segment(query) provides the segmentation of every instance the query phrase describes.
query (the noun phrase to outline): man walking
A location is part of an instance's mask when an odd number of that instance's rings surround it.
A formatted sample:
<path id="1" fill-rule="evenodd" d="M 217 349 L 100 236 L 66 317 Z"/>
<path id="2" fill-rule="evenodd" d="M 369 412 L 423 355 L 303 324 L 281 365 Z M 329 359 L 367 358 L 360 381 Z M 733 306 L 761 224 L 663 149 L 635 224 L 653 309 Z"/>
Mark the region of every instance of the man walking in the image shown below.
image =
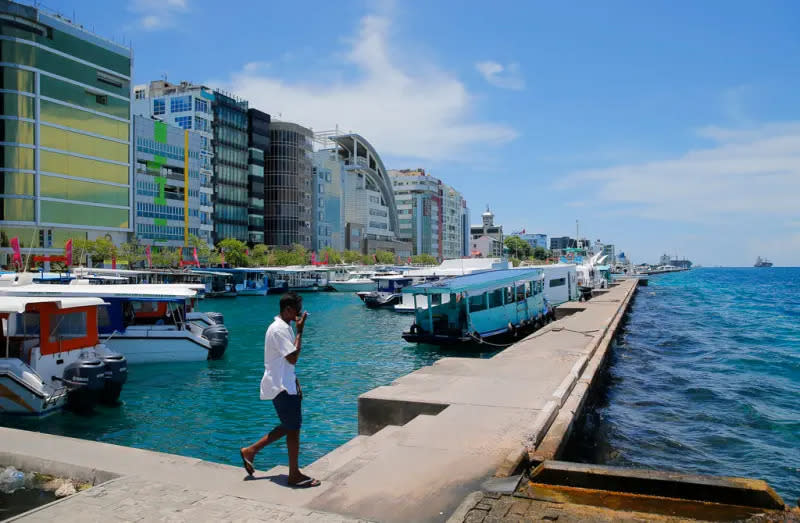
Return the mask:
<path id="1" fill-rule="evenodd" d="M 295 374 L 295 367 L 301 351 L 302 337 L 308 312 L 302 312 L 302 298 L 292 292 L 283 295 L 280 300 L 280 313 L 267 330 L 265 338 L 264 361 L 265 369 L 260 388 L 260 399 L 272 401 L 281 423 L 253 445 L 240 449 L 240 453 L 245 469 L 251 477 L 254 472 L 253 461 L 257 453 L 266 446 L 285 436 L 288 450 L 289 464 L 288 485 L 303 488 L 319 486 L 320 482 L 301 473 L 298 464 L 300 431 L 302 420 L 301 406 L 302 392 Z M 296 336 L 289 324 L 295 322 Z"/>

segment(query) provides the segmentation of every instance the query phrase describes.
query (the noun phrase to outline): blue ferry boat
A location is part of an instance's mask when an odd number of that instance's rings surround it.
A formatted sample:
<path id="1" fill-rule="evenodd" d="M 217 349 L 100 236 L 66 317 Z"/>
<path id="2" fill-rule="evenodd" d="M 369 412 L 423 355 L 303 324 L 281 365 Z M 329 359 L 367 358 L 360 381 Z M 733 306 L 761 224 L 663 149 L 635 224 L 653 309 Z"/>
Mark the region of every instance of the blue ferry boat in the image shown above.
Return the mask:
<path id="1" fill-rule="evenodd" d="M 263 268 L 218 268 L 214 271 L 231 274 L 233 277 L 233 286 L 236 295 L 242 296 L 249 295 L 256 295 L 263 296 L 267 295 L 269 288 L 269 283 L 267 275 L 267 269 Z"/>
<path id="2" fill-rule="evenodd" d="M 479 342 L 490 339 L 521 336 L 538 328 L 554 318 L 554 313 L 544 296 L 544 275 L 541 269 L 520 270 L 509 269 L 475 273 L 405 288 L 402 292 L 413 294 L 416 318 L 409 331 L 403 333 L 403 338 L 410 342 L 440 344 Z"/>

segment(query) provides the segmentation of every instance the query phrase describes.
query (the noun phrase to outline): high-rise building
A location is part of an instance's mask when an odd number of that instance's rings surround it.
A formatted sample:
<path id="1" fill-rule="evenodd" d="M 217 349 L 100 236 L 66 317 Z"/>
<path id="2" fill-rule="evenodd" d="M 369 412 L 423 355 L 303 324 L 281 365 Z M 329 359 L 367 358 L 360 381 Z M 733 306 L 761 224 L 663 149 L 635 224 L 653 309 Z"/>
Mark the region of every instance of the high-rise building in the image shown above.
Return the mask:
<path id="1" fill-rule="evenodd" d="M 329 247 L 340 251 L 345 249 L 344 234 L 344 182 L 342 164 L 339 160 L 335 149 L 324 149 L 315 152 L 313 156 L 313 171 L 314 175 L 313 188 L 313 217 L 312 248 L 316 251 Z"/>
<path id="2" fill-rule="evenodd" d="M 466 201 L 460 193 L 450 186 L 442 184 L 442 258 L 447 259 L 459 258 L 469 255 L 469 212 Z"/>
<path id="3" fill-rule="evenodd" d="M 157 80 L 145 85 L 134 86 L 134 95 L 133 112 L 137 115 L 149 116 L 185 130 L 191 130 L 200 137 L 201 144 L 199 164 L 200 187 L 198 212 L 200 221 L 198 236 L 208 243 L 213 245 L 214 216 L 213 179 L 212 159 L 214 155 L 212 146 L 214 114 L 212 110 L 214 99 L 213 91 L 204 86 L 182 82 L 178 84 L 172 84 L 164 80 Z"/>
<path id="4" fill-rule="evenodd" d="M 264 203 L 265 189 L 264 185 L 265 165 L 265 152 L 269 150 L 269 135 L 270 115 L 250 107 L 248 111 L 248 243 L 253 244 L 262 244 L 265 240 L 264 215 Z"/>
<path id="5" fill-rule="evenodd" d="M 296 243 L 307 249 L 312 249 L 312 214 L 313 210 L 312 193 L 312 147 L 313 134 L 311 130 L 294 123 L 287 122 L 271 121 L 269 129 L 270 142 L 269 152 L 266 156 L 265 177 L 264 217 L 265 235 L 264 242 L 268 245 L 288 248 Z"/>
<path id="6" fill-rule="evenodd" d="M 523 231 L 519 232 L 512 233 L 511 236 L 516 236 L 523 240 L 531 246 L 531 248 L 541 247 L 548 250 L 548 238 L 546 234 L 534 233 L 526 233 L 524 229 Z"/>
<path id="7" fill-rule="evenodd" d="M 135 153 L 135 219 L 135 233 L 141 243 L 163 246 L 189 246 L 189 234 L 200 237 L 200 195 L 201 179 L 200 174 L 202 139 L 198 133 L 180 128 L 145 116 L 134 116 Z"/>
<path id="8" fill-rule="evenodd" d="M 556 251 L 563 250 L 569 248 L 574 248 L 577 246 L 577 242 L 570 237 L 567 236 L 563 237 L 550 237 L 550 249 Z"/>
<path id="9" fill-rule="evenodd" d="M 504 238 L 502 225 L 494 225 L 494 216 L 487 204 L 487 209 L 482 215 L 482 223 L 479 225 L 472 225 L 470 231 L 471 240 L 478 240 L 483 236 L 487 236 L 497 241 L 486 244 L 491 246 L 490 252 L 485 252 L 483 256 L 498 257 L 503 255 L 503 248 Z"/>
<path id="10" fill-rule="evenodd" d="M 214 154 L 212 162 L 214 177 L 214 238 L 215 244 L 226 238 L 233 238 L 244 242 L 248 241 L 248 217 L 249 213 L 248 196 L 248 176 L 249 172 L 248 161 L 248 102 L 215 89 L 212 107 L 214 117 L 213 124 L 213 146 Z"/>
<path id="11" fill-rule="evenodd" d="M 0 4 L 0 44 L 2 88 L 0 110 L 1 142 L 0 153 L 0 249 L 8 254 L 8 240 L 17 236 L 24 247 L 40 253 L 58 253 L 68 239 L 92 239 L 106 237 L 118 244 L 126 240 L 132 226 L 131 112 L 130 108 L 132 65 L 130 49 L 94 34 L 60 16 L 35 8 L 4 0 Z"/>
<path id="12" fill-rule="evenodd" d="M 396 236 L 399 240 L 411 243 L 413 255 L 427 254 L 441 260 L 443 256 L 443 232 L 442 183 L 439 179 L 429 175 L 423 169 L 392 170 L 388 172 L 392 184 L 397 211 L 398 227 Z"/>

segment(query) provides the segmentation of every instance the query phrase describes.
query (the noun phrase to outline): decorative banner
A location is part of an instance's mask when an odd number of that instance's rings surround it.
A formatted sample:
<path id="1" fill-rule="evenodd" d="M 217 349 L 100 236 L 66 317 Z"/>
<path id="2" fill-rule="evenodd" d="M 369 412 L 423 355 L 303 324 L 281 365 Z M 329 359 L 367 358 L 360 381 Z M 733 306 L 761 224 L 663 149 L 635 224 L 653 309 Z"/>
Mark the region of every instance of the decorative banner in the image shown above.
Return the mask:
<path id="1" fill-rule="evenodd" d="M 311 264 L 313 265 L 317 265 L 316 256 L 316 252 L 312 252 L 311 259 Z"/>
<path id="2" fill-rule="evenodd" d="M 152 263 L 151 248 L 149 244 L 145 246 L 145 254 L 147 261 L 148 265 L 148 269 L 152 267 Z"/>
<path id="3" fill-rule="evenodd" d="M 112 263 L 112 269 L 116 269 L 117 267 L 116 268 L 117 263 L 116 256 L 115 254 L 112 254 L 111 265 Z"/>
<path id="4" fill-rule="evenodd" d="M 73 242 L 70 238 L 65 244 L 65 260 L 67 267 L 72 266 L 73 262 Z"/>
<path id="5" fill-rule="evenodd" d="M 376 264 L 378 263 L 377 254 L 373 254 L 373 257 Z"/>
<path id="6" fill-rule="evenodd" d="M 407 263 L 410 264 L 412 263 L 412 259 L 410 255 L 407 260 Z"/>
<path id="7" fill-rule="evenodd" d="M 19 241 L 18 236 L 10 239 L 10 244 L 13 250 L 13 256 L 12 260 L 14 264 L 20 268 L 22 268 L 22 259 L 20 249 Z"/>
<path id="8" fill-rule="evenodd" d="M 197 267 L 200 267 L 200 265 L 197 252 L 197 248 L 195 246 L 193 249 L 193 258 L 194 262 Z"/>

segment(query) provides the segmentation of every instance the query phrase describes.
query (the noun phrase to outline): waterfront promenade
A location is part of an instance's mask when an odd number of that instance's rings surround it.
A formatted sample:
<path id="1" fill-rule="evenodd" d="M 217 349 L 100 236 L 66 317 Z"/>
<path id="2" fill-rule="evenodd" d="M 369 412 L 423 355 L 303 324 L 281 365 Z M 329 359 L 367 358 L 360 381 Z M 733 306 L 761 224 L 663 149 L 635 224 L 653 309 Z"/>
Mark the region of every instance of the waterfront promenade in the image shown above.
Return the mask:
<path id="1" fill-rule="evenodd" d="M 75 476 L 97 483 L 114 480 L 36 512 L 32 517 L 50 520 L 73 514 L 92 514 L 96 520 L 120 508 L 115 516 L 124 519 L 306 520 L 345 521 L 350 518 L 384 521 L 446 520 L 468 494 L 480 489 L 486 479 L 511 474 L 530 459 L 557 458 L 636 288 L 637 280 L 627 280 L 589 302 L 581 312 L 562 318 L 489 359 L 446 358 L 362 395 L 359 400 L 359 435 L 304 469 L 324 482 L 320 488 L 297 490 L 285 487 L 286 467 L 275 467 L 247 481 L 243 469 L 201 460 L 88 441 L 0 428 L 4 446 L 0 459 L 17 467 Z"/>

